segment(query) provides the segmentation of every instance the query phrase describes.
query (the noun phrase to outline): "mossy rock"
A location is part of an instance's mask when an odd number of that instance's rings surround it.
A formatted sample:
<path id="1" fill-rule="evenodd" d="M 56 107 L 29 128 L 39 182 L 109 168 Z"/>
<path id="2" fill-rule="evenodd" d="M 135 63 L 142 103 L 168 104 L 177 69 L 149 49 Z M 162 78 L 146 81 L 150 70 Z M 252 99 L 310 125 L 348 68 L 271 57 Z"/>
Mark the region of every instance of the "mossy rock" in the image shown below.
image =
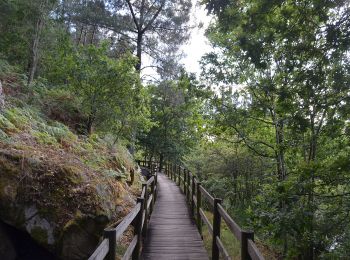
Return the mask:
<path id="1" fill-rule="evenodd" d="M 41 244 L 46 244 L 48 240 L 48 235 L 46 230 L 40 227 L 36 227 L 32 229 L 30 234 L 35 240 Z"/>

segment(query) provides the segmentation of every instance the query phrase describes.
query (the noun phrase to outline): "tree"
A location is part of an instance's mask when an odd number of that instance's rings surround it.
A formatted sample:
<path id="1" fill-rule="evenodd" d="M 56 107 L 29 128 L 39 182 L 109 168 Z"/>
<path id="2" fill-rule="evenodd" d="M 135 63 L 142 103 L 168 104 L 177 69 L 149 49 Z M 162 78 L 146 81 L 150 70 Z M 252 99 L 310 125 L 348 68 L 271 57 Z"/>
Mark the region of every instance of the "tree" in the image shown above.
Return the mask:
<path id="1" fill-rule="evenodd" d="M 113 2 L 116 9 L 114 16 L 116 24 L 121 24 L 121 18 L 126 26 L 124 29 L 131 41 L 136 43 L 136 55 L 138 62 L 135 67 L 137 71 L 141 71 L 142 59 L 142 55 L 145 53 L 154 59 L 158 63 L 162 62 L 161 56 L 163 52 L 173 52 L 188 38 L 189 32 L 187 25 L 189 21 L 189 15 L 191 7 L 191 1 L 185 0 L 168 1 L 168 0 L 155 1 L 141 0 L 134 1 L 126 0 L 118 0 Z M 118 27 L 116 31 L 121 31 Z"/>
<path id="2" fill-rule="evenodd" d="M 281 220 L 275 229 L 276 239 L 283 239 L 284 255 L 296 254 L 306 259 L 313 259 L 320 254 L 321 235 L 318 231 L 320 220 L 320 210 L 328 204 L 323 200 L 315 199 L 319 194 L 324 176 L 320 176 L 318 170 L 321 161 L 325 159 L 318 151 L 321 139 L 325 140 L 329 129 L 345 129 L 345 119 L 341 113 L 348 104 L 349 96 L 347 89 L 349 82 L 349 59 L 347 54 L 349 50 L 349 4 L 344 1 L 243 1 L 239 2 L 225 1 L 206 1 L 208 10 L 217 16 L 217 21 L 208 32 L 211 41 L 221 49 L 217 53 L 207 54 L 205 74 L 217 79 L 225 84 L 239 83 L 245 86 L 234 103 L 231 98 L 217 100 L 218 123 L 226 129 L 232 129 L 239 141 L 243 142 L 255 153 L 275 160 L 278 179 L 275 198 L 279 198 L 277 214 Z M 296 211 L 294 205 L 298 205 L 303 208 L 303 212 Z M 307 215 L 302 220 L 295 212 Z M 287 243 L 292 236 L 295 246 Z M 301 193 L 296 190 L 298 185 L 303 187 Z M 293 221 L 297 226 L 291 227 L 288 223 Z M 288 199 L 293 194 L 297 201 Z"/>
<path id="3" fill-rule="evenodd" d="M 65 87 L 70 89 L 81 99 L 82 111 L 86 116 L 85 129 L 85 134 L 91 134 L 94 126 L 101 131 L 110 131 L 118 138 L 123 134 L 128 140 L 128 133 L 135 125 L 131 123 L 136 118 L 144 116 L 142 105 L 138 104 L 142 99 L 141 88 L 137 74 L 134 69 L 135 59 L 130 55 L 126 55 L 118 61 L 107 57 L 109 44 L 105 42 L 100 46 L 89 45 L 87 46 L 72 46 L 69 41 L 62 44 L 60 52 L 55 52 L 53 57 L 47 61 L 47 65 L 51 67 L 49 77 L 58 83 L 62 83 L 67 80 L 69 84 Z"/>
<path id="4" fill-rule="evenodd" d="M 145 148 L 146 152 L 150 158 L 159 158 L 162 167 L 164 161 L 180 161 L 190 148 L 194 146 L 201 134 L 201 128 L 203 121 L 201 113 L 203 98 L 205 93 L 195 81 L 193 77 L 189 77 L 184 74 L 178 81 L 166 81 L 162 82 L 157 86 L 150 86 L 151 106 L 151 120 L 155 125 L 146 133 L 141 133 L 140 138 L 140 144 Z"/>

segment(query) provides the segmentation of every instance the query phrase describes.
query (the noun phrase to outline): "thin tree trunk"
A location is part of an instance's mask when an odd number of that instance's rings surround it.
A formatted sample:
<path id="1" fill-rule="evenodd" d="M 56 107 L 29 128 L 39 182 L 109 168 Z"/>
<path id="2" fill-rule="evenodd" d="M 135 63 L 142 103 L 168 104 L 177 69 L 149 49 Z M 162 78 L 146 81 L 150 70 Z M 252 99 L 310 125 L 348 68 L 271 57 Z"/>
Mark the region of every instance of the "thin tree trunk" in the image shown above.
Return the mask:
<path id="1" fill-rule="evenodd" d="M 163 165 L 164 157 L 162 153 L 160 153 L 160 164 L 159 169 L 160 167 L 159 171 L 161 171 L 163 167 Z"/>
<path id="2" fill-rule="evenodd" d="M 37 21 L 35 29 L 35 32 L 31 48 L 31 52 L 29 65 L 28 72 L 28 85 L 29 85 L 33 82 L 34 78 L 37 68 L 39 56 L 39 45 L 41 32 L 43 27 L 44 21 L 42 16 L 40 16 Z"/>

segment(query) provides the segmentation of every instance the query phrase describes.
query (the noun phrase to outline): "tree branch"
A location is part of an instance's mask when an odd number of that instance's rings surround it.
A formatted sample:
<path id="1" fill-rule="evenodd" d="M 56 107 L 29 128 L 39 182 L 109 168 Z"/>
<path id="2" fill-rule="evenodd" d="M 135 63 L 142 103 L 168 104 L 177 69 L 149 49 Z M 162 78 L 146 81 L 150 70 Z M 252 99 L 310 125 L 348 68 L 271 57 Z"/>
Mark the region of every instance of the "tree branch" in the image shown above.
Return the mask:
<path id="1" fill-rule="evenodd" d="M 151 19 L 147 24 L 142 30 L 141 32 L 143 33 L 148 30 L 150 26 L 151 26 L 162 10 L 164 6 L 165 2 L 165 0 L 163 0 L 161 5 L 157 11 Z"/>
<path id="2" fill-rule="evenodd" d="M 133 20 L 138 31 L 140 31 L 139 22 L 138 24 L 136 16 L 135 14 L 131 3 L 130 0 L 126 0 L 127 3 L 130 11 L 132 15 L 133 19 Z"/>

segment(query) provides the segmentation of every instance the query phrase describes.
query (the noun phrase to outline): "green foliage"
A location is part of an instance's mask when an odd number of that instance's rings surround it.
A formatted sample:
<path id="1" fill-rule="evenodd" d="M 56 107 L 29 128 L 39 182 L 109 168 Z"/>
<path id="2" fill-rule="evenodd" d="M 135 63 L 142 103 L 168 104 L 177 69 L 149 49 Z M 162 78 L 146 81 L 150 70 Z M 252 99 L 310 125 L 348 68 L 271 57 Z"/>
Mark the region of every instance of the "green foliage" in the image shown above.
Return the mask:
<path id="1" fill-rule="evenodd" d="M 344 231 L 348 229 L 348 221 L 344 221 L 344 214 L 348 213 L 347 196 L 348 182 L 340 183 L 338 178 L 345 180 L 348 174 L 343 170 L 338 171 L 333 161 L 337 161 L 338 154 L 343 154 L 349 144 L 348 137 L 344 135 L 349 114 L 349 98 L 348 87 L 350 80 L 349 59 L 349 6 L 343 1 L 216 1 L 203 1 L 217 18 L 208 31 L 208 36 L 217 49 L 205 57 L 203 75 L 206 79 L 221 86 L 239 84 L 240 88 L 233 93 L 228 87 L 221 89 L 221 95 L 212 100 L 213 111 L 212 115 L 214 126 L 211 130 L 217 138 L 228 137 L 232 142 L 244 144 L 256 156 L 273 165 L 258 185 L 258 193 L 251 199 L 252 207 L 248 206 L 247 211 L 251 216 L 252 223 L 262 236 L 277 248 L 285 258 L 313 259 L 333 255 L 340 255 L 334 248 L 341 247 L 345 256 L 348 250 L 340 245 L 348 245 Z M 345 165 L 348 160 L 340 159 Z"/>
<path id="2" fill-rule="evenodd" d="M 28 110 L 17 108 L 9 108 L 11 109 L 7 109 L 4 113 L 5 117 L 17 128 L 22 130 L 30 124 L 31 116 L 30 112 Z"/>
<path id="3" fill-rule="evenodd" d="M 166 160 L 180 160 L 196 143 L 200 137 L 202 132 L 203 119 L 202 114 L 203 99 L 206 93 L 198 83 L 194 79 L 184 74 L 178 81 L 165 81 L 156 86 L 150 86 L 149 88 L 151 99 L 150 103 L 151 107 L 151 120 L 154 124 L 148 133 L 140 133 L 140 143 L 146 150 L 146 154 L 151 157 L 158 157 L 161 161 Z"/>
<path id="4" fill-rule="evenodd" d="M 72 97 L 71 93 L 79 98 L 79 108 L 84 117 L 83 128 L 85 133 L 91 134 L 92 128 L 96 128 L 99 132 L 112 132 L 116 139 L 121 138 L 131 139 L 132 129 L 143 124 L 147 125 L 146 121 L 147 111 L 142 101 L 145 99 L 142 87 L 139 82 L 138 75 L 134 70 L 135 60 L 132 56 L 126 54 L 121 58 L 117 60 L 108 57 L 108 49 L 110 45 L 106 42 L 97 47 L 93 45 L 75 47 L 66 39 L 58 50 L 58 55 L 55 51 L 52 57 L 47 59 L 47 63 L 52 70 L 49 71 L 48 76 L 52 81 L 61 84 L 68 83 L 67 87 L 56 94 L 62 95 L 58 98 L 65 100 L 63 94 L 69 90 L 68 95 Z M 57 99 L 54 95 L 51 99 Z M 49 96 L 56 93 L 52 92 Z"/>
<path id="5" fill-rule="evenodd" d="M 52 146 L 57 147 L 59 146 L 55 137 L 51 136 L 49 133 L 45 132 L 35 131 L 35 129 L 32 133 L 33 135 L 36 139 L 39 144 L 51 145 Z"/>
<path id="6" fill-rule="evenodd" d="M 103 173 L 107 176 L 115 178 L 119 180 L 124 179 L 125 181 L 128 177 L 129 176 L 124 173 L 119 171 L 115 171 L 111 169 L 107 170 L 106 169 Z"/>
<path id="7" fill-rule="evenodd" d="M 5 132 L 6 133 L 16 132 L 17 130 L 17 129 L 14 124 L 12 124 L 10 120 L 7 119 L 4 115 L 0 114 L 0 126 L 1 130 Z"/>

